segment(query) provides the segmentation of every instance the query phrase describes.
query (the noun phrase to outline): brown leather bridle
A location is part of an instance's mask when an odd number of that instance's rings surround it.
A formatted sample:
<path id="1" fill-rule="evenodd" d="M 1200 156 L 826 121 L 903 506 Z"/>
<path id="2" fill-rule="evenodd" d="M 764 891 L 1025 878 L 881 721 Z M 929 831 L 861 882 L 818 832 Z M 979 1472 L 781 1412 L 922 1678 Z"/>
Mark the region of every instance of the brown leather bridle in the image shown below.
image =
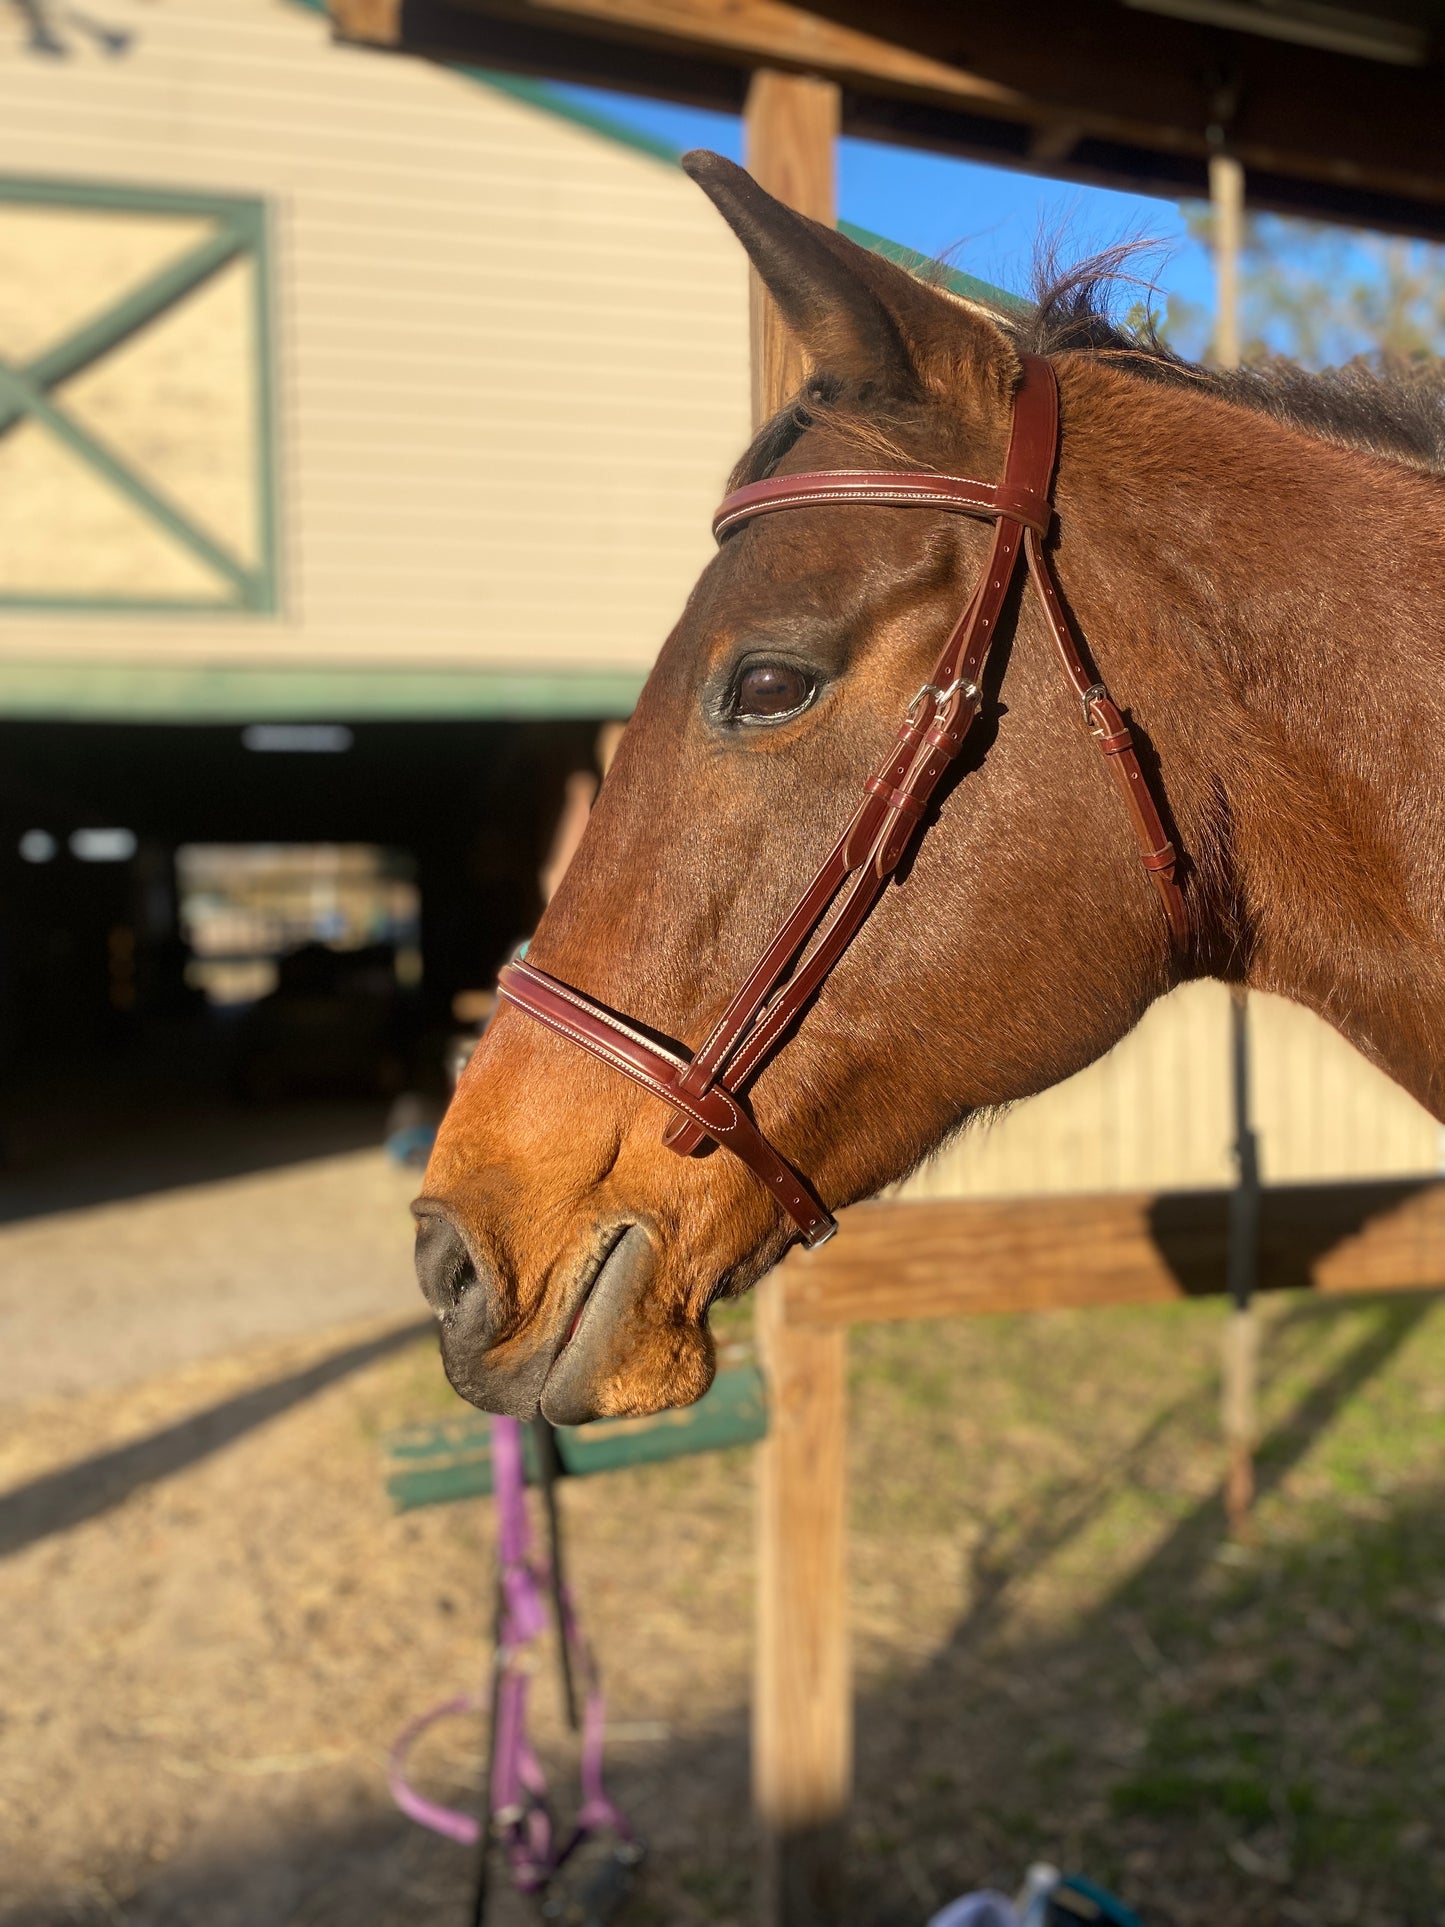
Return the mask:
<path id="1" fill-rule="evenodd" d="M 812 1247 L 834 1234 L 837 1222 L 748 1117 L 737 1094 L 775 1050 L 861 928 L 911 841 L 941 777 L 959 753 L 981 706 L 981 682 L 1002 608 L 1023 555 L 1084 720 L 1124 798 L 1148 874 L 1159 892 L 1173 944 L 1182 952 L 1189 944 L 1189 915 L 1175 874 L 1176 854 L 1119 709 L 1087 665 L 1060 601 L 1043 545 L 1052 519 L 1051 489 L 1058 448 L 1058 391 L 1052 366 L 1042 357 L 1024 356 L 1003 480 L 995 483 L 923 473 L 843 471 L 780 475 L 745 486 L 726 497 L 712 523 L 719 541 L 761 514 L 831 503 L 930 508 L 994 521 L 988 562 L 927 681 L 911 700 L 896 739 L 842 835 L 705 1040 L 692 1055 L 656 1041 L 605 1007 L 523 959 L 500 972 L 500 993 L 527 1014 L 633 1079 L 675 1112 L 664 1141 L 681 1156 L 695 1153 L 710 1141 L 730 1151 L 757 1174 Z"/>

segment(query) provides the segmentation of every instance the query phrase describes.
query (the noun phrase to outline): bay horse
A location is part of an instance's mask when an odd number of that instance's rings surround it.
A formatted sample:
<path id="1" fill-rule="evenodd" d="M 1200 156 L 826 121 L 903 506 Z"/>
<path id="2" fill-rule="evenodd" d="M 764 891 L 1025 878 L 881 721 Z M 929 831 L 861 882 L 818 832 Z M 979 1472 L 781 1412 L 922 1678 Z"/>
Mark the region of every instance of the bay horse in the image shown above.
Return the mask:
<path id="1" fill-rule="evenodd" d="M 804 390 L 760 432 L 733 477 L 734 501 L 756 502 L 758 482 L 851 472 L 872 495 L 798 500 L 722 539 L 652 670 L 573 862 L 534 935 L 527 966 L 457 1089 L 417 1202 L 419 1280 L 441 1323 L 444 1364 L 457 1390 L 486 1409 L 571 1423 L 692 1402 L 712 1380 L 709 1306 L 748 1289 L 797 1236 L 907 1173 L 969 1119 L 1052 1086 L 1107 1052 L 1175 984 L 1204 974 L 1285 995 L 1315 1010 L 1438 1117 L 1445 1117 L 1445 412 L 1439 377 L 1201 370 L 1106 320 L 1088 278 L 1056 285 L 1025 315 L 967 303 L 787 209 L 720 156 L 693 154 L 683 164 L 728 221 L 805 352 Z M 958 695 L 924 681 L 984 565 L 998 556 L 985 523 L 925 505 L 879 507 L 878 485 L 1012 475 L 1021 397 L 1041 382 L 1058 396 L 1052 512 L 1033 516 L 1043 574 L 999 586 L 997 641 L 971 695 L 978 718 L 866 922 L 747 1091 L 717 1089 L 798 1193 L 789 1206 L 735 1156 L 675 1156 L 665 1131 L 707 1153 L 706 1121 L 619 1072 L 619 1055 L 697 1048 L 838 838 L 917 688 L 927 722 Z M 1183 909 L 1172 930 L 1055 655 L 1042 582 L 1052 580 L 1098 679 L 1084 714 L 1106 736 L 1093 695 L 1112 687 L 1133 731 L 1140 787 L 1158 800 L 1168 877 Z M 539 1017 L 546 996 L 594 1013 L 589 1049 Z"/>

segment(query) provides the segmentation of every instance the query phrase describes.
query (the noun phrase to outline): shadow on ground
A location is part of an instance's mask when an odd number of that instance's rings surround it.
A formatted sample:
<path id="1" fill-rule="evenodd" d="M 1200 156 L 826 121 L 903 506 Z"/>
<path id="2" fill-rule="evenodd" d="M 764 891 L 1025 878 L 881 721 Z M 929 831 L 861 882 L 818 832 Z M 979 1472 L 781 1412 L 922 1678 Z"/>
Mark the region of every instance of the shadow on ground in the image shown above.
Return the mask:
<path id="1" fill-rule="evenodd" d="M 1012 1593 L 1036 1566 L 1087 1531 L 1124 1484 L 1141 1480 L 1165 1430 L 1202 1415 L 1179 1406 L 1147 1424 L 1114 1460 L 1085 1479 L 1059 1478 L 1028 1517 L 973 1544 L 972 1606 L 937 1652 L 871 1683 L 858 1705 L 858 1799 L 849 1862 L 848 1927 L 914 1927 L 964 1887 L 1011 1883 L 1037 1854 L 1086 1869 L 1128 1895 L 1151 1927 L 1436 1927 L 1445 1916 L 1445 1619 L 1445 1484 L 1330 1514 L 1259 1550 L 1229 1546 L 1214 1497 L 1186 1512 L 1105 1600 L 1047 1634 L 1017 1635 Z M 5 1927 L 124 1921 L 131 1927 L 464 1927 L 470 1871 L 465 1852 L 420 1833 L 386 1807 L 377 1792 L 302 1832 L 288 1829 L 283 1800 L 270 1831 L 209 1862 L 183 1855 L 130 1892 L 73 1891 L 0 1914 Z M 746 1737 L 743 1715 L 681 1743 L 618 1746 L 611 1767 L 613 1790 L 653 1840 L 653 1862 L 624 1920 L 634 1927 L 686 1927 L 751 1919 Z M 1259 1475 L 1266 1503 L 1408 1341 L 1431 1307 L 1419 1299 L 1376 1302 L 1262 1444 Z M 1307 1367 L 1326 1307 L 1305 1303 L 1292 1308 L 1272 1337 L 1274 1368 Z M 496 1913 L 496 1927 L 536 1918 L 509 1899 Z"/>
<path id="2" fill-rule="evenodd" d="M 8 1078 L 0 1100 L 0 1224 L 252 1173 L 378 1145 L 382 1139 L 388 1100 L 371 1096 L 315 1097 L 245 1104 L 227 1093 L 225 1069 L 226 1037 L 222 1024 L 159 1027 L 123 1051 L 43 1067 L 27 1076 Z"/>
<path id="3" fill-rule="evenodd" d="M 435 1327 L 428 1317 L 339 1350 L 305 1368 L 251 1388 L 120 1447 L 96 1454 L 0 1494 L 0 1559 L 126 1502 L 137 1490 L 171 1476 L 231 1444 L 330 1385 L 408 1345 Z"/>

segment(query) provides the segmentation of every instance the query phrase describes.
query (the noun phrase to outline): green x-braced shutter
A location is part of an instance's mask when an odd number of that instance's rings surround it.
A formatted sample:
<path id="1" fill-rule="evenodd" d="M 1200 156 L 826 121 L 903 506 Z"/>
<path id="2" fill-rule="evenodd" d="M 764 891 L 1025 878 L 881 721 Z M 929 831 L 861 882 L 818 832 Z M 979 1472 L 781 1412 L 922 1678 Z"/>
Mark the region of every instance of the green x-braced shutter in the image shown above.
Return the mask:
<path id="1" fill-rule="evenodd" d="M 0 608 L 269 613 L 277 604 L 266 210 L 260 201 L 234 197 L 0 178 Z"/>

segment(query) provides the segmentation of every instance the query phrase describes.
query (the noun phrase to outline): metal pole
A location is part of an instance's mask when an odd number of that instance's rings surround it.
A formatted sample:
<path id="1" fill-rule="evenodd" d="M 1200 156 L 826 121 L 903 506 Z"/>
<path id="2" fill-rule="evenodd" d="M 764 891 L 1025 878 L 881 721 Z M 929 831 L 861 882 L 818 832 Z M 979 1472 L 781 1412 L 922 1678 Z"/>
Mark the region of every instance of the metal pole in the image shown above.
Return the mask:
<path id="1" fill-rule="evenodd" d="M 1225 1490 L 1226 1513 L 1232 1535 L 1240 1538 L 1246 1535 L 1254 1493 L 1254 1450 L 1258 1435 L 1257 1413 L 1259 1334 L 1253 1300 L 1258 1274 L 1260 1187 L 1257 1138 L 1251 1120 L 1248 1010 L 1247 991 L 1237 986 L 1231 994 L 1231 1054 L 1236 1182 L 1230 1201 L 1228 1228 L 1227 1287 L 1231 1301 L 1226 1324 L 1222 1360 L 1221 1418 L 1228 1456 Z"/>
<path id="2" fill-rule="evenodd" d="M 493 1838 L 492 1801 L 494 1758 L 494 1740 L 497 1728 L 501 1686 L 501 1649 L 504 1603 L 499 1565 L 496 1586 L 489 1705 L 479 1810 L 479 1834 L 475 1872 L 468 1919 L 470 1927 L 486 1927 L 489 1908 L 491 1851 Z"/>
<path id="3" fill-rule="evenodd" d="M 1225 1489 L 1226 1512 L 1231 1532 L 1238 1538 L 1246 1533 L 1254 1491 L 1253 1453 L 1257 1435 L 1259 1329 L 1252 1302 L 1257 1281 L 1259 1221 L 1259 1177 L 1257 1145 L 1250 1112 L 1247 990 L 1236 986 L 1231 996 L 1231 1071 L 1234 1123 L 1235 1190 L 1230 1202 L 1226 1285 L 1231 1299 L 1222 1352 L 1221 1420 L 1228 1456 Z M 1240 314 L 1240 265 L 1244 217 L 1244 173 L 1240 162 L 1221 148 L 1210 157 L 1209 176 L 1213 212 L 1216 285 L 1215 362 L 1222 367 L 1238 367 L 1242 357 Z"/>
<path id="4" fill-rule="evenodd" d="M 539 1415 L 529 1423 L 538 1461 L 538 1472 L 548 1530 L 549 1554 L 549 1581 L 559 1648 L 559 1670 L 564 1710 L 570 1730 L 580 1732 L 581 1722 L 570 1643 L 566 1633 L 565 1608 L 565 1579 L 560 1518 L 557 1497 L 557 1481 L 563 1469 L 554 1429 L 546 1419 Z"/>

